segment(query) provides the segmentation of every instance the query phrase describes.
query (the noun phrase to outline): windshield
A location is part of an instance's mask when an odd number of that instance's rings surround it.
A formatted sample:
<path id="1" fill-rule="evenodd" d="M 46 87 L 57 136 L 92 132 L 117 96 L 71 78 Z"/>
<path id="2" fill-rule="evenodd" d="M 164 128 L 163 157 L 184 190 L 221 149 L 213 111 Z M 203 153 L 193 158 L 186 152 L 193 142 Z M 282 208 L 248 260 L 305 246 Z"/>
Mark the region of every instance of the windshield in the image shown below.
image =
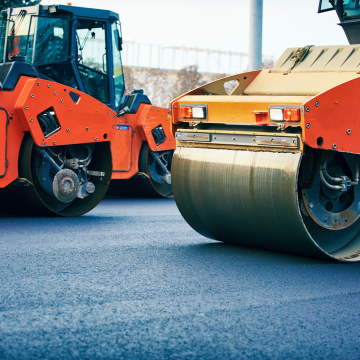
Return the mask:
<path id="1" fill-rule="evenodd" d="M 112 23 L 111 28 L 112 38 L 113 60 L 113 73 L 114 83 L 115 101 L 115 105 L 117 109 L 120 104 L 121 99 L 124 92 L 125 88 L 124 78 L 120 52 L 121 42 L 121 29 L 118 28 L 117 23 Z"/>
<path id="2" fill-rule="evenodd" d="M 27 54 L 27 60 L 35 65 L 39 64 L 52 63 L 62 61 L 66 61 L 68 57 L 69 37 L 69 27 L 68 20 L 64 18 L 45 17 L 33 16 L 31 22 L 28 44 Z M 36 32 L 36 37 L 34 40 L 34 35 Z"/>

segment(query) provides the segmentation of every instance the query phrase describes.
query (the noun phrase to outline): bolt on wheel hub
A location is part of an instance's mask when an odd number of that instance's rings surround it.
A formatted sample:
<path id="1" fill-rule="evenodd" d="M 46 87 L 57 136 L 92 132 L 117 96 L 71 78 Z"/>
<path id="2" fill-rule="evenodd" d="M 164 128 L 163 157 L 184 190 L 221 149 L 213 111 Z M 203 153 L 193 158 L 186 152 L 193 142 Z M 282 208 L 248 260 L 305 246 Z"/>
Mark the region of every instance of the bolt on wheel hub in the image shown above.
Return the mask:
<path id="1" fill-rule="evenodd" d="M 65 195 L 67 195 L 73 192 L 75 187 L 75 184 L 73 180 L 69 177 L 66 177 L 62 179 L 60 183 L 60 191 Z"/>

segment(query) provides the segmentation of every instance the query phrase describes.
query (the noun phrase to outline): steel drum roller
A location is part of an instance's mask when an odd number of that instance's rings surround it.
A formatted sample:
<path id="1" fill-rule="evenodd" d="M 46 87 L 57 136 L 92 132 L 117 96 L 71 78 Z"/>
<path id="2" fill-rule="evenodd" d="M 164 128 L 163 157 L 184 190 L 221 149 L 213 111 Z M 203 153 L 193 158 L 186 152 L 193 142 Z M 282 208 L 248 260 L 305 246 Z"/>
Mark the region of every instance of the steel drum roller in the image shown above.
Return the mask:
<path id="1" fill-rule="evenodd" d="M 321 227 L 301 211 L 299 198 L 298 180 L 302 156 L 301 152 L 245 151 L 241 150 L 217 149 L 177 146 L 172 165 L 173 191 L 177 205 L 183 217 L 196 231 L 207 237 L 228 243 L 326 259 L 330 258 L 345 261 L 359 261 L 360 243 L 360 225 L 359 221 L 343 230 L 331 230 Z"/>

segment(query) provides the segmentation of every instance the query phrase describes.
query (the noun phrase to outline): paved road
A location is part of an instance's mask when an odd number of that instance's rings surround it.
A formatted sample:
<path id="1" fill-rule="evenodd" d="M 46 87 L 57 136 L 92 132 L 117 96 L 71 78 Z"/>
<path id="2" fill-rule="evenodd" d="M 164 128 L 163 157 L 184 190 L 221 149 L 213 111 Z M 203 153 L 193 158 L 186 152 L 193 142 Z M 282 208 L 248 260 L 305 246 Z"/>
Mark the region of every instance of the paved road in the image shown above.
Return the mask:
<path id="1" fill-rule="evenodd" d="M 85 216 L 71 219 L 41 219 L 0 217 L 0 359 L 7 359 L 236 359 L 360 359 L 360 264 L 339 264 L 231 246 L 209 240 L 195 233 L 182 219 L 173 200 L 144 200 L 106 199 L 95 209 Z"/>

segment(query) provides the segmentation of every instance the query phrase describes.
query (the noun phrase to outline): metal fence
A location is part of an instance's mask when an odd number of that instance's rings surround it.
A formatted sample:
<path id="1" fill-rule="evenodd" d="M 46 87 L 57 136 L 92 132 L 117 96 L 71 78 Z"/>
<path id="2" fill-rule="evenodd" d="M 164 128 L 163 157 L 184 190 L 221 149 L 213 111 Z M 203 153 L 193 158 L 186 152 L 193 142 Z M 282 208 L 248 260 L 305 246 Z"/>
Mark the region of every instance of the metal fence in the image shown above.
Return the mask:
<path id="1" fill-rule="evenodd" d="M 127 66 L 131 66 L 149 68 L 168 69 L 177 70 L 194 65 L 198 66 L 199 72 L 206 73 L 216 73 L 233 74 L 242 72 L 247 70 L 249 62 L 248 54 L 241 52 L 237 52 L 217 50 L 205 49 L 195 47 L 163 46 L 159 45 L 138 43 L 134 41 L 125 41 L 123 45 L 122 58 L 123 64 Z M 263 55 L 263 61 L 272 60 L 274 57 Z"/>

